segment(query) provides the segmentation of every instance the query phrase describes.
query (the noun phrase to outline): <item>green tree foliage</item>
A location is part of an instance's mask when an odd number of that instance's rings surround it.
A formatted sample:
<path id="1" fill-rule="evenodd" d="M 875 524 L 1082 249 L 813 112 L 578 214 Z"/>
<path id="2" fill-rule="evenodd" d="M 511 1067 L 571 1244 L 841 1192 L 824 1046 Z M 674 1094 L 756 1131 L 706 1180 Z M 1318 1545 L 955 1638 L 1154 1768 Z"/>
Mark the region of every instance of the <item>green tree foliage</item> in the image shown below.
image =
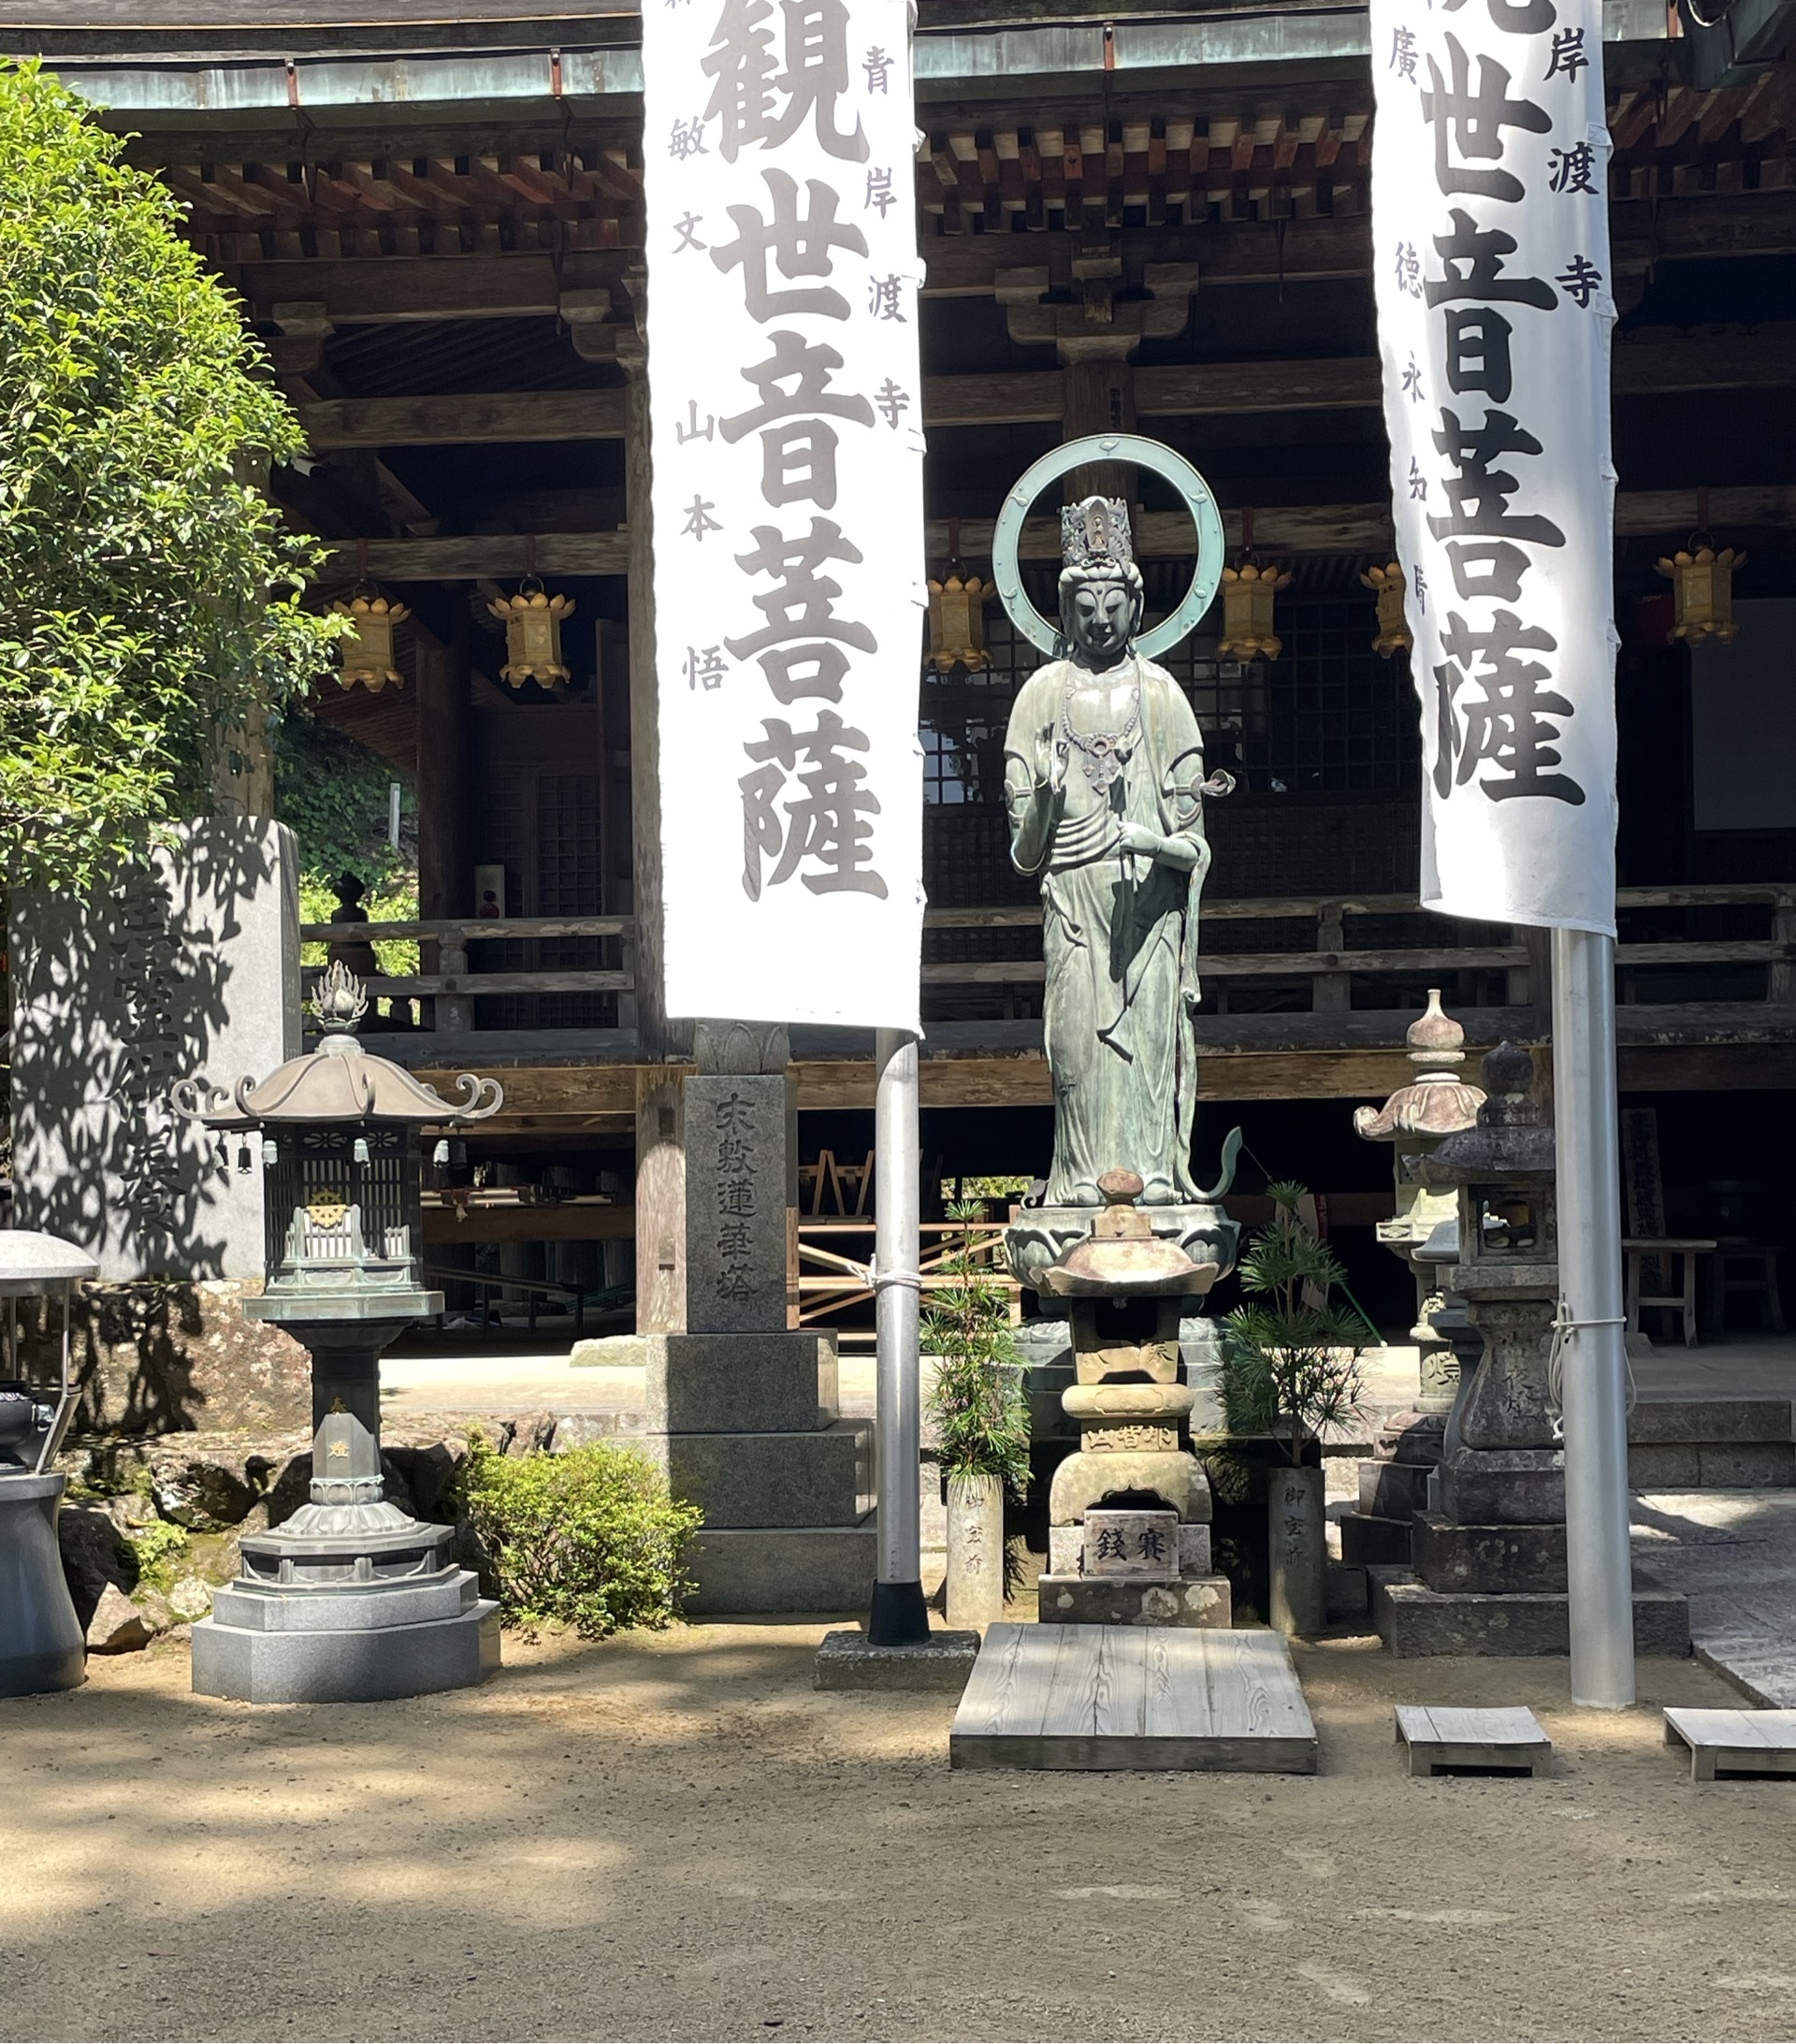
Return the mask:
<path id="1" fill-rule="evenodd" d="M 0 64 L 0 848 L 10 879 L 79 886 L 159 822 L 204 807 L 217 732 L 241 726 L 254 706 L 277 704 L 322 668 L 338 625 L 297 607 L 316 549 L 284 530 L 253 478 L 303 450 L 303 435 L 232 298 L 180 236 L 181 209 L 166 188 L 121 160 L 122 141 L 84 119 L 80 101 L 33 64 Z"/>
<path id="2" fill-rule="evenodd" d="M 1279 1441 L 1293 1466 L 1301 1462 L 1306 1435 L 1352 1416 L 1360 1394 L 1360 1375 L 1355 1344 L 1360 1323 L 1332 1297 L 1345 1273 L 1332 1251 L 1305 1225 L 1298 1209 L 1307 1188 L 1288 1181 L 1268 1185 L 1273 1220 L 1253 1238 L 1238 1265 L 1241 1286 L 1254 1300 L 1229 1314 L 1224 1324 L 1221 1391 L 1231 1435 L 1270 1435 Z"/>
<path id="3" fill-rule="evenodd" d="M 276 813 L 294 830 L 305 875 L 326 883 L 346 874 L 363 881 L 371 893 L 387 892 L 410 871 L 405 847 L 407 820 L 415 827 L 415 803 L 408 779 L 369 747 L 297 702 L 292 704 L 274 727 Z M 389 842 L 389 790 L 395 779 L 400 780 L 407 817 L 402 819 L 400 848 Z"/>
<path id="4" fill-rule="evenodd" d="M 943 1256 L 942 1269 L 952 1284 L 934 1292 L 921 1329 L 921 1347 L 938 1360 L 930 1399 L 931 1414 L 938 1433 L 940 1464 L 948 1476 L 994 1475 L 1018 1500 L 1026 1495 L 1030 1475 L 1030 1420 L 1019 1354 L 1008 1318 L 1008 1293 L 974 1239 L 974 1225 L 984 1219 L 983 1202 L 973 1200 L 950 1204 L 948 1217 L 963 1227 Z"/>
<path id="5" fill-rule="evenodd" d="M 665 1627 L 692 1586 L 685 1573 L 684 1550 L 702 1521 L 698 1508 L 671 1500 L 665 1476 L 638 1449 L 598 1443 L 557 1454 L 503 1457 L 476 1436 L 459 1479 L 460 1505 L 489 1558 L 504 1620 L 528 1631 L 548 1622 L 568 1625 L 584 1638 L 601 1638 L 621 1628 Z"/>

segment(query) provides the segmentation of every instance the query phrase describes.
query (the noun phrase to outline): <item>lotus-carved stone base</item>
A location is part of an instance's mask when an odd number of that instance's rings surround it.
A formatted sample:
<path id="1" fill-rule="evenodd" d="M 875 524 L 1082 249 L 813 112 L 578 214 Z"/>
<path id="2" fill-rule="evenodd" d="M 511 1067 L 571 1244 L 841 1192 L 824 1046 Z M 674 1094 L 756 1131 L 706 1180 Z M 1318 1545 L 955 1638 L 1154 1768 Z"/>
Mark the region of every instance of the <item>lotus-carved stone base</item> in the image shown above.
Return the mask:
<path id="1" fill-rule="evenodd" d="M 1102 1207 L 1043 1207 L 1023 1209 L 1005 1237 L 1012 1274 L 1026 1289 L 1040 1292 L 1044 1271 L 1062 1263 L 1070 1251 L 1091 1237 Z M 1219 1204 L 1195 1203 L 1177 1206 L 1137 1206 L 1134 1210 L 1146 1218 L 1154 1239 L 1173 1244 L 1195 1265 L 1214 1264 L 1218 1277 L 1234 1268 L 1240 1230 Z"/>

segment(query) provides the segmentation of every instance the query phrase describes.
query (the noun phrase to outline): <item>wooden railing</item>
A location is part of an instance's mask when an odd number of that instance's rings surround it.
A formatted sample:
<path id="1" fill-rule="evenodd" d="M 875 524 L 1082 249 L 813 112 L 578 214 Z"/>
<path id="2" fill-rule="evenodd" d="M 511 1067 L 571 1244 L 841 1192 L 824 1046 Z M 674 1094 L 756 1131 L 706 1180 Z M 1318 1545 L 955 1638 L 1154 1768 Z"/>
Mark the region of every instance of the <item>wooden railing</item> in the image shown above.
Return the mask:
<path id="1" fill-rule="evenodd" d="M 435 1003 L 434 1025 L 438 1033 L 455 1033 L 473 1028 L 472 1000 L 485 995 L 614 993 L 626 995 L 633 991 L 634 921 L 627 916 L 599 916 L 568 918 L 448 919 L 302 925 L 302 941 L 340 945 L 412 940 L 437 948 L 437 970 L 406 975 L 373 975 L 365 979 L 365 989 L 371 996 L 429 999 Z M 512 969 L 481 972 L 471 969 L 468 947 L 490 943 L 567 938 L 609 938 L 620 940 L 621 963 L 617 967 Z M 307 967 L 308 980 L 323 967 Z"/>
<path id="2" fill-rule="evenodd" d="M 432 999 L 439 1034 L 473 1028 L 472 1001 L 484 995 L 632 992 L 635 925 L 627 916 L 427 921 L 304 925 L 304 940 L 337 944 L 413 939 L 437 947 L 436 971 L 369 979 L 371 995 Z M 1413 947 L 1354 947 L 1348 939 L 1354 919 L 1421 914 L 1413 894 L 1204 899 L 1203 930 L 1242 922 L 1302 922 L 1314 933 L 1303 948 L 1254 950 L 1204 948 L 1199 970 L 1211 988 L 1238 981 L 1309 980 L 1314 1009 L 1351 1008 L 1354 977 L 1413 980 L 1464 972 L 1503 974 L 1505 1004 L 1527 1005 L 1544 951 L 1543 937 L 1492 926 L 1490 939 Z M 1616 904 L 1624 920 L 1641 911 L 1753 908 L 1766 911 L 1765 935 L 1621 941 L 1616 953 L 1624 1003 L 1634 997 L 1637 975 L 1649 968 L 1751 964 L 1765 966 L 1765 1001 L 1796 1005 L 1796 883 L 1728 883 L 1620 889 Z M 486 943 L 575 937 L 617 938 L 621 962 L 616 967 L 472 970 L 468 950 Z M 924 987 L 1038 987 L 1044 964 L 1038 955 L 924 962 L 920 972 Z M 1035 905 L 931 910 L 924 922 L 928 932 L 1038 930 L 1041 915 Z M 1460 924 L 1457 936 L 1483 926 Z"/>
<path id="3" fill-rule="evenodd" d="M 1544 957 L 1542 936 L 1517 941 L 1496 925 L 1488 941 L 1409 948 L 1354 948 L 1348 941 L 1349 918 L 1422 914 L 1415 895 L 1205 898 L 1201 912 L 1205 931 L 1220 923 L 1302 921 L 1314 928 L 1311 946 L 1254 952 L 1200 947 L 1200 972 L 1207 984 L 1234 980 L 1310 979 L 1316 1009 L 1349 1008 L 1354 976 L 1414 979 L 1466 971 L 1503 973 L 1508 1003 L 1526 1006 L 1530 998 L 1528 976 Z M 1796 884 L 1741 883 L 1618 890 L 1616 906 L 1624 918 L 1633 911 L 1757 906 L 1769 912 L 1767 936 L 1619 942 L 1616 955 L 1625 991 L 1639 968 L 1754 963 L 1768 967 L 1766 999 L 1773 1002 L 1796 1002 Z M 924 985 L 1030 985 L 1041 982 L 1045 968 L 1039 956 L 924 963 Z M 925 921 L 930 930 L 1038 928 L 1040 912 L 1032 906 L 931 911 Z"/>

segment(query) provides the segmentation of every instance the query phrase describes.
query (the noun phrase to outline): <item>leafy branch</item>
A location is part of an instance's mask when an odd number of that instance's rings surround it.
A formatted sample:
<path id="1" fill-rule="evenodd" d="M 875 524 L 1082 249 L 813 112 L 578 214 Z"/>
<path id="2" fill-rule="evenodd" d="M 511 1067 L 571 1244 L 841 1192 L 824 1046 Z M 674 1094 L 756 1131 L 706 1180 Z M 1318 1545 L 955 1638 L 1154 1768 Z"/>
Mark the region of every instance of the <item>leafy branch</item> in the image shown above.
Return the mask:
<path id="1" fill-rule="evenodd" d="M 934 1292 L 922 1326 L 922 1346 L 938 1360 L 929 1408 L 938 1434 L 940 1463 L 949 1476 L 996 1476 L 1013 1499 L 1025 1497 L 1030 1478 L 1030 1420 L 1020 1354 L 1009 1322 L 1009 1295 L 976 1238 L 975 1228 L 986 1217 L 983 1201 L 963 1199 L 949 1206 L 949 1219 L 961 1226 L 960 1236 L 949 1238 L 940 1269 L 953 1283 Z"/>
<path id="2" fill-rule="evenodd" d="M 1234 1435 L 1265 1434 L 1278 1440 L 1292 1465 L 1300 1465 L 1306 1437 L 1354 1415 L 1362 1381 L 1355 1346 L 1360 1321 L 1331 1297 L 1344 1283 L 1345 1271 L 1332 1251 L 1304 1224 L 1299 1208 L 1307 1188 L 1292 1181 L 1268 1185 L 1274 1213 L 1268 1225 L 1255 1234 L 1239 1263 L 1240 1284 L 1253 1299 L 1226 1317 L 1223 1328 L 1222 1396 L 1227 1425 Z"/>

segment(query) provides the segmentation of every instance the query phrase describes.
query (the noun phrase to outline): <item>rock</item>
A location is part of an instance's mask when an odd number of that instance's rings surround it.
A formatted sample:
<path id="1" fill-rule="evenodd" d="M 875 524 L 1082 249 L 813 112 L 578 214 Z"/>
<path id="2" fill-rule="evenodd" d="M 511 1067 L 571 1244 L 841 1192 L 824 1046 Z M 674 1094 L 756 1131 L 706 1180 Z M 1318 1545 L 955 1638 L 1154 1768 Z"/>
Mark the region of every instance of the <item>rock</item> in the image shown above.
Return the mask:
<path id="1" fill-rule="evenodd" d="M 447 1521 L 453 1517 L 455 1483 L 467 1452 L 466 1441 L 453 1437 L 414 1452 L 412 1479 L 415 1514 L 422 1519 Z"/>
<path id="2" fill-rule="evenodd" d="M 386 1500 L 410 1516 L 416 1516 L 414 1492 L 410 1479 L 411 1470 L 415 1462 L 415 1451 L 404 1448 L 390 1450 L 383 1448 L 382 1468 Z"/>
<path id="3" fill-rule="evenodd" d="M 58 1515 L 57 1528 L 63 1569 L 79 1621 L 85 1627 L 94 1616 L 109 1587 L 123 1595 L 136 1586 L 136 1561 L 122 1543 L 116 1524 L 103 1509 L 65 1505 Z"/>
<path id="4" fill-rule="evenodd" d="M 79 1435 L 118 1431 L 162 1434 L 199 1428 L 268 1433 L 311 1424 L 310 1356 L 299 1344 L 274 1324 L 247 1321 L 240 1309 L 244 1296 L 261 1291 L 260 1282 L 168 1283 L 149 1279 L 77 1287 L 73 1358 L 80 1395 L 73 1428 Z"/>
<path id="5" fill-rule="evenodd" d="M 177 1622 L 168 1600 L 158 1591 L 140 1592 L 134 1601 L 135 1606 L 150 1631 L 157 1635 L 167 1632 Z"/>
<path id="6" fill-rule="evenodd" d="M 177 1582 L 167 1595 L 167 1605 L 175 1619 L 182 1623 L 190 1623 L 206 1616 L 211 1609 L 212 1598 L 211 1587 L 196 1574 L 190 1574 Z"/>
<path id="7" fill-rule="evenodd" d="M 569 1359 L 571 1368 L 617 1368 L 645 1369 L 646 1361 L 646 1342 L 643 1335 L 630 1334 L 583 1339 L 573 1344 Z"/>
<path id="8" fill-rule="evenodd" d="M 174 1442 L 152 1451 L 152 1492 L 162 1517 L 197 1532 L 219 1531 L 242 1522 L 257 1500 L 254 1490 L 240 1471 L 241 1464 L 220 1454 L 196 1453 L 183 1446 L 177 1436 Z"/>
<path id="9" fill-rule="evenodd" d="M 610 1413 L 588 1413 L 558 1416 L 554 1433 L 551 1453 L 563 1454 L 574 1449 L 602 1442 L 617 1442 L 620 1437 L 615 1415 Z"/>
<path id="10" fill-rule="evenodd" d="M 548 1452 L 556 1437 L 558 1417 L 553 1413 L 544 1409 L 519 1417 L 515 1422 L 513 1433 L 502 1452 L 511 1456 L 521 1456 L 537 1452 Z"/>
<path id="11" fill-rule="evenodd" d="M 114 1583 L 106 1584 L 85 1627 L 86 1644 L 91 1654 L 118 1654 L 140 1650 L 147 1646 L 153 1633 L 143 1614 Z"/>

